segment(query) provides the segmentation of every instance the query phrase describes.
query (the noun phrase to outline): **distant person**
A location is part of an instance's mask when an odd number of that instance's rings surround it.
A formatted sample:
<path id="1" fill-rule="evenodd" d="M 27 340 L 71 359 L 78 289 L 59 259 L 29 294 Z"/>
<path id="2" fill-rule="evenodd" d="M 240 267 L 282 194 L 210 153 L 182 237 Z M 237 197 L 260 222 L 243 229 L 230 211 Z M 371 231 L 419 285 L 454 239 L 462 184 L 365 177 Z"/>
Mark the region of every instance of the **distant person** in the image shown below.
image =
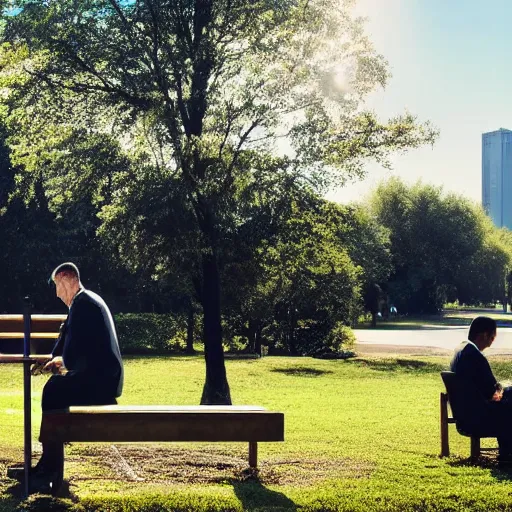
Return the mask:
<path id="1" fill-rule="evenodd" d="M 496 432 L 499 446 L 499 461 L 506 463 L 512 463 L 512 434 L 511 430 L 512 416 L 512 388 L 508 387 L 504 388 L 496 379 L 491 369 L 489 362 L 482 352 L 493 344 L 497 334 L 497 326 L 495 320 L 488 317 L 480 316 L 473 320 L 469 329 L 468 340 L 463 342 L 456 349 L 450 365 L 451 369 L 462 381 L 467 388 L 467 397 L 474 397 L 474 400 L 467 400 L 462 402 L 467 410 L 463 411 L 471 423 L 476 433 L 490 430 Z"/>
<path id="2" fill-rule="evenodd" d="M 57 296 L 69 307 L 68 316 L 61 330 L 61 335 L 54 348 L 51 360 L 45 365 L 44 370 L 54 373 L 44 387 L 42 397 L 42 410 L 64 409 L 74 405 L 100 405 L 117 404 L 116 398 L 121 395 L 123 384 L 123 366 L 113 319 L 109 309 L 100 296 L 84 288 L 81 282 L 78 268 L 71 262 L 60 264 L 52 273 L 49 281 L 55 284 Z M 43 443 L 43 451 L 41 459 L 32 470 L 31 487 L 32 492 L 51 492 L 51 482 L 55 480 L 63 459 L 62 445 L 50 443 Z M 23 478 L 23 471 L 10 471 L 12 477 Z"/>

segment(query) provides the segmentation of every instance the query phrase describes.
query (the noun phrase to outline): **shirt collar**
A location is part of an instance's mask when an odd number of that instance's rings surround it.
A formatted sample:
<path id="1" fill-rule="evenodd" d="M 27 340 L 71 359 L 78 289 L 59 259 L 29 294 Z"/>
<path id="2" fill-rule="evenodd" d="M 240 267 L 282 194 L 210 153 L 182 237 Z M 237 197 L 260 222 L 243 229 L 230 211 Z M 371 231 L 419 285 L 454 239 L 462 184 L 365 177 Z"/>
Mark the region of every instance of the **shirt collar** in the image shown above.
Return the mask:
<path id="1" fill-rule="evenodd" d="M 85 290 L 83 289 L 85 288 L 81 287 L 74 296 L 70 304 L 69 308 L 70 310 L 74 302 L 78 295 L 82 293 Z"/>
<path id="2" fill-rule="evenodd" d="M 477 347 L 475 343 L 469 340 L 467 340 L 466 343 L 472 345 L 480 352 L 481 352 L 479 348 Z"/>

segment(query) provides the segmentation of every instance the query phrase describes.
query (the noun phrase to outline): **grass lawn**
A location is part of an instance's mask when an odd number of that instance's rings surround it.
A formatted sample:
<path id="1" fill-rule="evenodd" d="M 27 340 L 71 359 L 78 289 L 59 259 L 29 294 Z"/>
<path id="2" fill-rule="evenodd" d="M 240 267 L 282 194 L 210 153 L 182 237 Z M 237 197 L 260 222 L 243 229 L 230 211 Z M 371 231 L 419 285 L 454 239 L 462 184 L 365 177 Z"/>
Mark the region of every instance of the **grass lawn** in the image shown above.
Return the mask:
<path id="1" fill-rule="evenodd" d="M 247 445 L 238 443 L 217 444 L 109 445 L 74 444 L 66 449 L 66 478 L 69 482 L 68 497 L 57 499 L 34 496 L 25 502 L 14 496 L 19 490 L 5 476 L 6 466 L 22 459 L 22 373 L 19 367 L 5 366 L 0 371 L 0 511 L 23 510 L 99 510 L 108 511 L 213 510 L 274 510 L 419 511 L 512 510 L 512 474 L 498 469 L 492 455 L 476 466 L 469 464 L 469 439 L 461 437 L 450 426 L 452 458 L 439 459 L 439 393 L 442 389 L 439 373 L 448 363 L 448 358 L 360 358 L 344 361 L 330 361 L 305 358 L 266 357 L 260 360 L 228 360 L 226 364 L 234 404 L 258 404 L 285 413 L 285 443 L 261 443 L 259 451 L 260 473 L 258 479 L 246 472 Z M 134 357 L 126 359 L 125 390 L 120 404 L 197 404 L 201 393 L 205 365 L 201 357 Z M 46 377 L 33 378 L 34 437 L 40 420 L 39 396 Z M 494 359 L 492 363 L 498 376 L 510 379 L 512 375 L 511 360 Z"/>

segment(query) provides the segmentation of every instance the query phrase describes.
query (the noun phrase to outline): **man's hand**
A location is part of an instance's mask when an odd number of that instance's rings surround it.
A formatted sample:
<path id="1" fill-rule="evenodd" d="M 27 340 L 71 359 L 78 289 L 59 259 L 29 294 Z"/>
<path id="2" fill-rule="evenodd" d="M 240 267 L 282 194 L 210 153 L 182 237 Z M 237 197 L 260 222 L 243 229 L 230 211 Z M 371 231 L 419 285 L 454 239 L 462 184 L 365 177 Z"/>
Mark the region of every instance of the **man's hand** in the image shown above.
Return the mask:
<path id="1" fill-rule="evenodd" d="M 502 399 L 503 395 L 503 389 L 499 389 L 495 391 L 491 400 L 494 401 L 499 401 Z"/>
<path id="2" fill-rule="evenodd" d="M 62 357 L 58 356 L 47 362 L 43 368 L 43 372 L 50 372 L 53 374 L 59 374 L 64 367 Z"/>

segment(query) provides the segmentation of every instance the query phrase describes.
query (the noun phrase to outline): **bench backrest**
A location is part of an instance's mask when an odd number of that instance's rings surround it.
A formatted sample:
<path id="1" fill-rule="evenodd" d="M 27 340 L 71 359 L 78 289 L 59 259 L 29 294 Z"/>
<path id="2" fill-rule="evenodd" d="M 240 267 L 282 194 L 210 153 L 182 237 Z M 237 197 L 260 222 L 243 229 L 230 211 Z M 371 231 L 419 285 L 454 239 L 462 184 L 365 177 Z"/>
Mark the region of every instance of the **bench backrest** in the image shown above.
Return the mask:
<path id="1" fill-rule="evenodd" d="M 35 314 L 31 316 L 31 353 L 36 354 L 42 354 L 51 352 L 58 336 L 61 323 L 66 319 L 66 315 L 47 315 Z M 0 317 L 0 353 L 10 354 L 23 353 L 24 326 L 22 314 L 2 314 Z"/>

